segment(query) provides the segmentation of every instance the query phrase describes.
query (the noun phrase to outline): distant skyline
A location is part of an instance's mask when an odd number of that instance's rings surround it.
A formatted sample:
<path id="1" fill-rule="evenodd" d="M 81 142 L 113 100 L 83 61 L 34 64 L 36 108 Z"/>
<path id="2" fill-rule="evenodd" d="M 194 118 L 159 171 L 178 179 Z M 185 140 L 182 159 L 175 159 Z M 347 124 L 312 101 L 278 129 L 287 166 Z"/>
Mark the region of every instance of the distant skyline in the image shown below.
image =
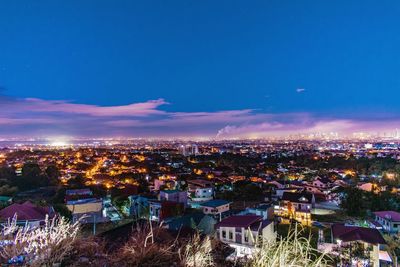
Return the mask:
<path id="1" fill-rule="evenodd" d="M 254 138 L 316 132 L 337 132 L 344 135 L 356 132 L 388 132 L 400 127 L 400 32 L 400 3 L 393 1 L 156 1 L 104 1 L 100 0 L 68 1 L 0 1 L 0 138 L 27 137 L 167 137 Z"/>

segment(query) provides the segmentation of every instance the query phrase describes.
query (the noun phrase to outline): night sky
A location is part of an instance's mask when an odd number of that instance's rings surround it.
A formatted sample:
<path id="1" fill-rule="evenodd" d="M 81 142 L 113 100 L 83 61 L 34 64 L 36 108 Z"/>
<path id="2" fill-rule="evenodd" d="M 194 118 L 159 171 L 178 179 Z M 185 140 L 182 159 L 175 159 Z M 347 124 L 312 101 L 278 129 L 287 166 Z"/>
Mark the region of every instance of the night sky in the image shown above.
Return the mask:
<path id="1" fill-rule="evenodd" d="M 121 1 L 82 0 L 54 1 L 0 1 L 0 137 L 44 137 L 59 136 L 82 137 L 216 137 L 220 138 L 277 136 L 296 133 L 335 132 L 346 134 L 358 131 L 389 131 L 400 127 L 400 1 L 232 1 L 203 0 L 199 1 Z"/>

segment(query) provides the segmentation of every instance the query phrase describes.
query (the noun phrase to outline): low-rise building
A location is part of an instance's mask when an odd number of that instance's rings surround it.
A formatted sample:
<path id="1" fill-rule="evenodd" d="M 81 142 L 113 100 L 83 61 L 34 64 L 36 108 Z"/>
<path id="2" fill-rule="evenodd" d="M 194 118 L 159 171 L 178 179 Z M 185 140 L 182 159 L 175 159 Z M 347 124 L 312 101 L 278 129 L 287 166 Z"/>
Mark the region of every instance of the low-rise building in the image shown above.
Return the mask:
<path id="1" fill-rule="evenodd" d="M 92 191 L 89 189 L 77 189 L 73 190 L 66 190 L 66 204 L 67 208 L 71 211 L 72 215 L 72 221 L 74 222 L 78 220 L 82 223 L 91 223 L 102 222 L 107 221 L 106 215 L 103 211 L 103 199 L 94 197 Z"/>
<path id="2" fill-rule="evenodd" d="M 253 208 L 251 208 L 249 207 L 236 214 L 239 215 L 246 215 L 251 214 L 255 215 L 262 216 L 264 220 L 273 220 L 274 216 L 274 208 L 272 204 L 262 203 Z"/>
<path id="3" fill-rule="evenodd" d="M 342 266 L 371 266 L 375 267 L 384 266 L 391 266 L 389 265 L 383 265 L 380 263 L 390 264 L 392 260 L 388 252 L 383 249 L 386 243 L 380 232 L 376 229 L 342 224 L 333 224 L 331 227 L 331 243 L 318 243 L 318 249 L 323 252 L 341 257 Z"/>
<path id="4" fill-rule="evenodd" d="M 311 223 L 311 211 L 315 206 L 315 199 L 314 195 L 306 192 L 300 192 L 302 193 L 294 192 L 285 192 L 282 197 L 282 200 L 280 206 L 280 214 L 279 215 L 293 219 L 294 219 L 302 223 L 307 224 Z"/>
<path id="5" fill-rule="evenodd" d="M 182 215 L 184 211 L 184 207 L 183 203 L 176 202 L 170 201 L 150 200 L 148 201 L 149 207 L 149 216 L 150 220 L 158 222 L 160 222 L 167 218 Z"/>
<path id="6" fill-rule="evenodd" d="M 382 226 L 383 230 L 391 234 L 395 234 L 400 233 L 400 213 L 395 211 L 376 211 L 378 212 L 374 212 L 375 218 L 375 222 L 379 223 Z"/>
<path id="7" fill-rule="evenodd" d="M 197 180 L 189 180 L 188 183 L 188 191 L 190 199 L 194 202 L 200 202 L 207 201 L 213 199 L 214 195 L 214 187 L 212 182 L 205 180 L 199 179 L 195 179 Z"/>
<path id="8" fill-rule="evenodd" d="M 56 214 L 52 206 L 44 206 L 46 207 L 37 206 L 30 202 L 27 201 L 22 204 L 15 203 L 5 208 L 0 211 L 0 220 L 5 221 L 12 220 L 14 217 L 17 221 L 17 224 L 22 225 L 27 225 L 30 227 L 37 227 L 44 223 L 47 217 L 52 219 Z"/>
<path id="9" fill-rule="evenodd" d="M 147 218 L 149 211 L 149 200 L 156 200 L 156 197 L 152 197 L 137 195 L 132 195 L 128 197 L 128 199 L 130 204 L 129 212 L 129 216 L 133 217 L 134 218 Z"/>
<path id="10" fill-rule="evenodd" d="M 215 199 L 217 200 L 212 200 L 205 202 L 199 205 L 203 208 L 202 209 L 204 214 L 209 214 L 215 216 L 222 217 L 223 213 L 227 212 L 230 210 L 230 206 L 231 202 L 225 200 Z"/>
<path id="11" fill-rule="evenodd" d="M 187 193 L 186 191 L 174 190 L 161 190 L 159 194 L 159 200 L 162 201 L 168 201 L 173 202 L 182 203 L 185 208 L 187 207 L 188 199 Z"/>
<path id="12" fill-rule="evenodd" d="M 234 255 L 231 255 L 232 258 L 238 258 L 252 255 L 256 249 L 255 245 L 260 242 L 268 242 L 275 241 L 276 235 L 273 222 L 268 220 L 264 220 L 262 216 L 252 215 L 236 215 L 224 219 L 216 224 L 217 236 L 220 241 L 227 244 L 235 249 Z"/>

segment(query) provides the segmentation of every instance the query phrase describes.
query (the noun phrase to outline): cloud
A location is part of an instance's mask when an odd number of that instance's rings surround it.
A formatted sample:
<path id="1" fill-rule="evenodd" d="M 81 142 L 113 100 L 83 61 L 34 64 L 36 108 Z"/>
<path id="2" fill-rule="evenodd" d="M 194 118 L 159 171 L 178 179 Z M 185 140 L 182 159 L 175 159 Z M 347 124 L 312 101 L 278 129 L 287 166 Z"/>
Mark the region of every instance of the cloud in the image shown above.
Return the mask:
<path id="1" fill-rule="evenodd" d="M 102 106 L 72 103 L 62 100 L 60 101 L 46 100 L 35 98 L 27 98 L 18 101 L 17 103 L 22 109 L 34 112 L 56 112 L 74 114 L 84 114 L 94 116 L 108 117 L 109 116 L 147 116 L 157 114 L 162 114 L 163 112 L 157 109 L 159 106 L 169 104 L 162 99 L 152 100 L 141 103 L 133 103 L 128 105 L 114 106 Z"/>
<path id="2" fill-rule="evenodd" d="M 158 99 L 124 105 L 102 106 L 76 103 L 64 100 L 47 100 L 35 98 L 17 99 L 0 95 L 0 137 L 34 137 L 52 135 L 66 135 L 80 137 L 105 137 L 116 136 L 139 137 L 166 137 L 203 136 L 215 138 L 250 138 L 287 135 L 295 133 L 334 132 L 346 133 L 363 130 L 373 131 L 377 129 L 400 128 L 400 121 L 399 116 L 384 114 L 384 119 L 379 117 L 361 116 L 355 118 L 341 117 L 328 117 L 316 114 L 304 113 L 268 113 L 253 109 L 225 110 L 210 112 L 178 112 L 166 111 L 161 108 L 169 103 L 163 99 Z"/>
<path id="3" fill-rule="evenodd" d="M 1 118 L 0 116 L 0 125 L 32 125 L 47 124 L 51 124 L 56 123 L 56 121 L 52 119 L 40 118 Z"/>
<path id="4" fill-rule="evenodd" d="M 302 88 L 297 88 L 296 91 L 297 93 L 301 93 L 305 92 L 306 89 Z"/>

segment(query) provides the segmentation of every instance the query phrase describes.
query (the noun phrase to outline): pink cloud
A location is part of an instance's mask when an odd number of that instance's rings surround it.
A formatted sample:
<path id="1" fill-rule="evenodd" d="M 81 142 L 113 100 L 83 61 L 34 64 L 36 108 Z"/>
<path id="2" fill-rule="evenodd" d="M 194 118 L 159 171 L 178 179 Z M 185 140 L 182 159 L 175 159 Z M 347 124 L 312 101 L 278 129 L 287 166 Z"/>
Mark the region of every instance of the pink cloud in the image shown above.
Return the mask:
<path id="1" fill-rule="evenodd" d="M 56 120 L 52 119 L 40 118 L 2 118 L 0 116 L 0 125 L 30 125 L 49 124 L 56 123 Z"/>
<path id="2" fill-rule="evenodd" d="M 162 114 L 165 112 L 157 109 L 159 106 L 169 104 L 163 99 L 152 100 L 141 103 L 135 103 L 127 105 L 113 106 L 102 106 L 83 104 L 72 103 L 64 100 L 46 100 L 35 98 L 25 98 L 27 99 L 17 100 L 13 103 L 16 106 L 15 111 L 27 111 L 34 112 L 53 113 L 57 112 L 71 114 L 84 114 L 92 116 L 104 117 L 121 116 L 139 116 L 137 117 Z"/>
<path id="3" fill-rule="evenodd" d="M 371 126 L 371 122 L 364 122 L 349 120 L 327 119 L 304 117 L 303 121 L 299 115 L 296 121 L 286 122 L 279 121 L 279 115 L 277 115 L 274 121 L 255 124 L 247 124 L 236 126 L 229 125 L 224 127 L 219 130 L 216 137 L 219 138 L 230 138 L 234 137 L 249 138 L 253 138 L 255 137 L 260 138 L 274 136 L 285 136 L 293 134 L 330 133 L 334 132 L 336 133 L 347 134 L 353 131 L 362 130 Z"/>
<path id="4" fill-rule="evenodd" d="M 160 99 L 126 105 L 108 106 L 103 106 L 84 104 L 79 104 L 63 100 L 46 100 L 35 98 L 18 99 L 6 98 L 0 99 L 0 123 L 3 127 L 0 131 L 0 135 L 10 134 L 15 135 L 19 133 L 29 136 L 33 136 L 37 133 L 44 134 L 48 132 L 81 136 L 135 136 L 140 137 L 153 136 L 205 136 L 221 138 L 249 138 L 275 136 L 281 136 L 296 133 L 306 133 L 329 132 L 348 133 L 358 131 L 370 131 L 400 128 L 400 119 L 395 116 L 383 116 L 387 119 L 373 119 L 329 118 L 308 113 L 264 113 L 259 110 L 250 109 L 234 110 L 223 110 L 212 112 L 170 112 L 160 109 L 164 105 L 168 104 L 164 99 Z"/>

